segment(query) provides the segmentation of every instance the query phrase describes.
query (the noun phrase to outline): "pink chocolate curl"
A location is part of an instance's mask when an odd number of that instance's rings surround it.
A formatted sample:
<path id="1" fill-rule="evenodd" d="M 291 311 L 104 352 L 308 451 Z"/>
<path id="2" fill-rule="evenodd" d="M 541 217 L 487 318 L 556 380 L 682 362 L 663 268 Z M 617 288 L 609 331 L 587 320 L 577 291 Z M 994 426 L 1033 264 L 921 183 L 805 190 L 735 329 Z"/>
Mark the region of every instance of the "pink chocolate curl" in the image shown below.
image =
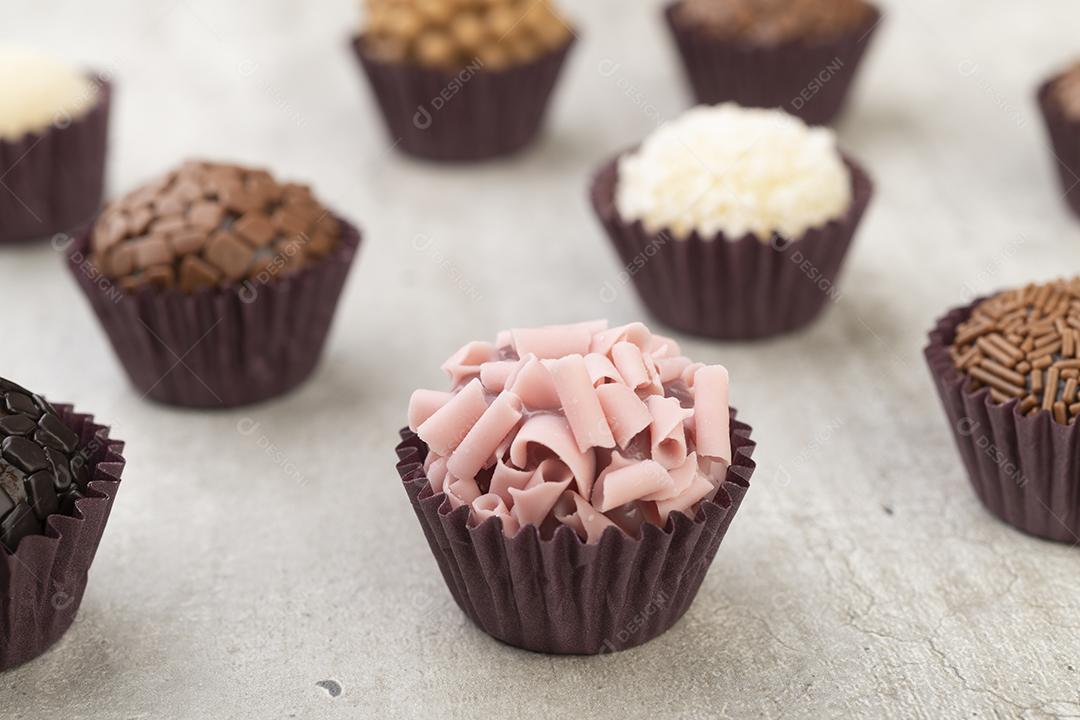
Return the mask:
<path id="1" fill-rule="evenodd" d="M 596 334 L 592 339 L 590 345 L 590 351 L 594 353 L 608 354 L 618 342 L 628 342 L 636 346 L 642 351 L 646 351 L 651 347 L 652 339 L 652 334 L 644 324 L 639 322 L 629 324 L 613 328 Z"/>
<path id="2" fill-rule="evenodd" d="M 703 475 L 696 474 L 688 488 L 674 498 L 657 502 L 656 507 L 660 517 L 660 524 L 665 525 L 671 512 L 680 511 L 686 513 L 693 506 L 713 491 L 714 487 Z"/>
<path id="3" fill-rule="evenodd" d="M 653 460 L 643 460 L 603 475 L 598 481 L 591 496 L 592 504 L 603 513 L 621 505 L 659 492 L 672 486 L 673 480 L 665 468 Z"/>
<path id="4" fill-rule="evenodd" d="M 674 339 L 664 336 L 653 334 L 648 350 L 649 354 L 655 358 L 672 358 L 681 357 L 681 350 L 679 345 Z"/>
<path id="5" fill-rule="evenodd" d="M 497 461 L 490 484 L 490 492 L 499 496 L 507 503 L 512 503 L 512 496 L 508 493 L 509 488 L 524 489 L 534 475 L 534 471 L 529 471 L 518 469 L 508 464 L 500 455 Z"/>
<path id="6" fill-rule="evenodd" d="M 519 422 L 522 416 L 522 407 L 520 399 L 512 392 L 506 391 L 496 397 L 451 455 L 447 466 L 449 471 L 458 478 L 473 478 L 486 466 L 494 460 L 494 453 L 500 444 Z"/>
<path id="7" fill-rule="evenodd" d="M 644 390 L 651 390 L 660 391 L 658 374 L 647 366 L 647 358 L 636 345 L 626 341 L 622 341 L 615 344 L 611 350 L 611 357 L 616 368 L 626 384 L 635 391 Z"/>
<path id="8" fill-rule="evenodd" d="M 682 379 L 684 371 L 691 365 L 691 361 L 687 358 L 683 356 L 669 357 L 654 357 L 660 376 L 661 382 L 667 384 Z M 483 380 L 483 373 L 481 377 Z"/>
<path id="9" fill-rule="evenodd" d="M 541 359 L 554 359 L 573 354 L 583 355 L 588 352 L 592 334 L 588 323 L 573 325 L 550 326 L 538 328 L 516 329 L 511 331 L 516 349 L 520 358 L 530 353 Z"/>
<path id="10" fill-rule="evenodd" d="M 424 470 L 433 493 L 436 494 L 443 492 L 444 485 L 444 481 L 447 476 L 447 459 L 430 452 L 425 462 Z"/>
<path id="11" fill-rule="evenodd" d="M 519 396 L 526 407 L 531 410 L 557 410 L 559 406 L 559 399 L 553 379 L 548 369 L 534 355 L 530 355 L 527 359 L 523 359 L 517 371 L 507 381 L 512 391 Z"/>
<path id="12" fill-rule="evenodd" d="M 686 461 L 687 449 L 683 421 L 693 415 L 693 411 L 681 407 L 676 398 L 651 395 L 645 401 L 652 418 L 650 426 L 651 448 L 651 458 L 667 469 L 678 467 Z"/>
<path id="13" fill-rule="evenodd" d="M 579 494 L 572 491 L 566 491 L 553 509 L 553 515 L 559 522 L 570 527 L 583 539 L 588 543 L 598 543 L 606 528 L 615 525 L 612 521 L 603 515 Z"/>
<path id="14" fill-rule="evenodd" d="M 519 529 L 519 524 L 507 507 L 503 499 L 497 495 L 490 493 L 481 496 L 472 502 L 472 512 L 469 523 L 474 527 L 493 517 L 501 518 L 503 534 L 507 537 L 513 537 Z"/>
<path id="15" fill-rule="evenodd" d="M 693 377 L 695 444 L 698 454 L 705 457 L 723 459 L 729 466 L 731 462 L 730 421 L 728 400 L 729 382 L 728 371 L 721 365 L 712 365 L 699 368 Z"/>
<path id="16" fill-rule="evenodd" d="M 513 505 L 510 511 L 521 526 L 531 524 L 539 528 L 571 481 L 568 479 L 561 482 L 546 482 L 533 485 L 524 490 L 512 488 L 509 491 L 513 499 Z"/>
<path id="17" fill-rule="evenodd" d="M 704 363 L 696 362 L 692 362 L 683 370 L 681 378 L 689 388 L 693 388 L 694 384 L 694 378 L 698 370 L 705 367 Z"/>
<path id="18" fill-rule="evenodd" d="M 520 361 L 512 360 L 485 362 L 480 367 L 479 375 L 481 382 L 486 390 L 491 393 L 497 393 L 506 389 L 509 382 L 520 366 Z"/>
<path id="19" fill-rule="evenodd" d="M 584 358 L 580 355 L 570 355 L 557 360 L 545 360 L 544 364 L 552 375 L 562 408 L 576 440 L 580 451 L 585 452 L 594 447 L 613 448 L 616 444 L 608 425 L 587 369 Z"/>
<path id="20" fill-rule="evenodd" d="M 684 463 L 676 468 L 668 470 L 673 482 L 672 486 L 643 498 L 648 501 L 659 501 L 672 499 L 687 490 L 691 485 L 699 470 L 699 463 L 696 453 L 690 453 Z"/>
<path id="21" fill-rule="evenodd" d="M 561 461 L 555 458 L 547 458 L 541 462 L 526 485 L 526 489 L 531 488 L 544 483 L 559 483 L 573 479 L 573 475 L 569 468 Z"/>
<path id="22" fill-rule="evenodd" d="M 589 353 L 585 358 L 585 364 L 591 381 L 594 386 L 599 386 L 610 383 L 623 384 L 623 380 L 613 364 L 607 356 L 596 353 Z"/>
<path id="23" fill-rule="evenodd" d="M 482 494 L 476 482 L 472 479 L 456 479 L 451 475 L 447 475 L 444 491 L 450 503 L 451 507 L 455 510 L 463 505 L 469 505 Z"/>
<path id="24" fill-rule="evenodd" d="M 415 433 L 421 424 L 442 407 L 453 397 L 451 393 L 432 390 L 419 389 L 414 392 L 410 398 L 408 412 L 408 427 Z"/>
<path id="25" fill-rule="evenodd" d="M 474 379 L 444 405 L 423 422 L 416 430 L 418 436 L 438 455 L 448 456 L 464 438 L 467 433 L 488 408 L 482 385 L 478 379 Z"/>
<path id="26" fill-rule="evenodd" d="M 521 468 L 528 467 L 530 447 L 539 452 L 541 459 L 545 459 L 545 455 L 553 455 L 563 462 L 570 470 L 580 492 L 585 495 L 591 491 L 596 465 L 595 453 L 591 450 L 581 452 L 566 420 L 561 416 L 545 413 L 540 413 L 527 418 L 515 437 L 510 449 L 510 458 L 514 465 Z"/>
<path id="27" fill-rule="evenodd" d="M 623 384 L 606 384 L 597 388 L 596 393 L 609 426 L 619 447 L 625 449 L 636 435 L 651 425 L 652 417 L 647 407 L 633 390 Z"/>
<path id="28" fill-rule="evenodd" d="M 450 377 L 452 386 L 457 387 L 479 375 L 481 364 L 496 359 L 496 349 L 492 343 L 477 341 L 468 343 L 452 355 L 441 367 Z"/>

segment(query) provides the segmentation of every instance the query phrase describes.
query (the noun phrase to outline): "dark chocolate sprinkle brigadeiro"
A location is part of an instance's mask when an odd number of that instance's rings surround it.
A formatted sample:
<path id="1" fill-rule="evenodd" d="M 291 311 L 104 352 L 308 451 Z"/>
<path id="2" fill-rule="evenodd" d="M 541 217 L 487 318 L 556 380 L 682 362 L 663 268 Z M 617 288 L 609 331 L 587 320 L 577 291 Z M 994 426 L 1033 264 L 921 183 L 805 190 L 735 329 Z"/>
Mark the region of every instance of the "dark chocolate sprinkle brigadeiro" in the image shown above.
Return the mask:
<path id="1" fill-rule="evenodd" d="M 1021 414 L 1032 415 L 1042 410 L 1050 411 L 1055 421 L 1062 424 L 1070 424 L 1080 412 L 1080 277 L 1002 292 L 977 304 L 968 320 L 959 325 L 949 351 L 955 366 L 969 377 L 969 386 L 973 391 L 987 386 L 993 400 L 1000 403 L 1019 398 L 1018 410 Z"/>
<path id="2" fill-rule="evenodd" d="M 73 514 L 75 501 L 81 497 L 88 478 L 85 457 L 79 451 L 79 436 L 61 421 L 55 409 L 41 397 L 8 380 L 0 378 L 0 542 L 13 554 L 20 541 L 28 535 L 43 533 L 45 519 L 54 513 Z"/>

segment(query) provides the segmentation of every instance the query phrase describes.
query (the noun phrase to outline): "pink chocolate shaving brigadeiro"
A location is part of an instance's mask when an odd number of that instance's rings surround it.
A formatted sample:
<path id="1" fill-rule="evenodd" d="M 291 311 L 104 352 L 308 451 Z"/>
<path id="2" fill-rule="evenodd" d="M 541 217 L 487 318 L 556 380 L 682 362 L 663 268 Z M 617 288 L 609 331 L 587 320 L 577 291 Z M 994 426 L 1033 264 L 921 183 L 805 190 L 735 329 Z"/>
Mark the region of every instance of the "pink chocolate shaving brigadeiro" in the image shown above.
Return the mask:
<path id="1" fill-rule="evenodd" d="M 589 543 L 596 543 L 610 525 L 634 535 L 644 521 L 664 526 L 673 511 L 691 514 L 698 502 L 713 497 L 731 462 L 727 370 L 720 365 L 706 366 L 683 357 L 675 340 L 652 334 L 641 322 L 609 329 L 606 321 L 499 332 L 495 343 L 469 342 L 441 366 L 451 378 L 452 392 L 417 389 L 409 402 L 409 426 L 430 448 L 424 467 L 433 493 L 445 493 L 452 509 L 468 505 L 473 527 L 493 517 L 501 518 L 504 535 L 512 538 L 524 525 L 536 525 L 546 538 L 564 524 Z"/>

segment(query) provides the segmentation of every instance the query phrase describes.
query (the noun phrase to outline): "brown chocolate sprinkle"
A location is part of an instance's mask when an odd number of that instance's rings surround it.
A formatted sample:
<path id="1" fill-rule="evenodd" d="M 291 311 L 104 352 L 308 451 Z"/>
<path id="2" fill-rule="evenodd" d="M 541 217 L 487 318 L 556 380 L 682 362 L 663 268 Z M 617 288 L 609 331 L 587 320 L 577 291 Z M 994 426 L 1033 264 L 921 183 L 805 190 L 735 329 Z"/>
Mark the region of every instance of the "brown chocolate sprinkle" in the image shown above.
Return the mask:
<path id="1" fill-rule="evenodd" d="M 278 184 L 266 171 L 206 162 L 191 162 L 109 204 L 93 228 L 92 261 L 101 272 L 129 292 L 150 285 L 165 289 L 176 287 L 185 292 L 234 283 L 264 274 L 266 280 L 288 275 L 332 252 L 342 234 L 337 220 L 315 200 L 308 186 L 291 183 Z"/>
<path id="2" fill-rule="evenodd" d="M 1056 422 L 1069 425 L 1080 413 L 1078 394 L 1080 385 L 1080 277 L 1002 292 L 976 305 L 970 318 L 959 326 L 950 353 L 956 368 L 968 376 L 970 390 L 988 388 L 992 399 L 1000 403 L 1018 399 L 1017 411 L 1026 416 L 1048 410 Z"/>

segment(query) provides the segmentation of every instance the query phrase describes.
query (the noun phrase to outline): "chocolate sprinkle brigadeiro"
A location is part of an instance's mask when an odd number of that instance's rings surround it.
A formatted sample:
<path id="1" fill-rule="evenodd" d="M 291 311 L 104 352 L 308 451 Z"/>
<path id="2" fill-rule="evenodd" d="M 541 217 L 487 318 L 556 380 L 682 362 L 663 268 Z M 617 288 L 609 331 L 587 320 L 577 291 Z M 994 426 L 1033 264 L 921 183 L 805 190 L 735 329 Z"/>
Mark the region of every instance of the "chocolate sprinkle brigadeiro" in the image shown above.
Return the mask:
<path id="1" fill-rule="evenodd" d="M 102 273 L 130 292 L 149 284 L 164 289 L 176 287 L 186 292 L 258 278 L 267 280 L 290 274 L 327 255 L 336 245 L 342 233 L 338 222 L 313 196 L 308 186 L 291 183 L 278 184 L 267 171 L 222 164 L 191 162 L 109 204 L 94 227 L 91 258 Z"/>
<path id="2" fill-rule="evenodd" d="M 72 514 L 75 501 L 82 496 L 80 492 L 86 485 L 88 472 L 83 455 L 79 451 L 79 436 L 60 419 L 55 410 L 47 401 L 16 384 L 0 377 L 0 542 L 13 553 L 24 536 L 42 533 L 44 520 L 54 513 Z"/>
<path id="3" fill-rule="evenodd" d="M 959 326 L 949 352 L 957 368 L 968 375 L 972 391 L 988 386 L 992 398 L 998 403 L 1020 398 L 1018 411 L 1030 416 L 1042 410 L 1050 410 L 1057 423 L 1068 424 L 1080 413 L 1080 293 L 1080 276 L 1000 293 L 976 305 L 970 318 Z"/>

